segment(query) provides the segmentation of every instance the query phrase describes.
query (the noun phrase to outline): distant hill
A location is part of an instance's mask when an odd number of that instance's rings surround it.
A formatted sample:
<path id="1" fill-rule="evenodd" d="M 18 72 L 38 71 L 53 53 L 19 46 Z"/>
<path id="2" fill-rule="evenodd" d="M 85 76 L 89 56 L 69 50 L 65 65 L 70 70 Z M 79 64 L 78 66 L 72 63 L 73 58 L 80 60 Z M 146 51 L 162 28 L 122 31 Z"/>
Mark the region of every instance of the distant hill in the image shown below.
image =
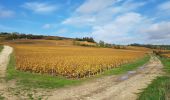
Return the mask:
<path id="1" fill-rule="evenodd" d="M 67 39 L 71 39 L 73 38 L 61 37 L 57 36 L 53 36 L 39 35 L 27 34 L 15 32 L 10 33 L 6 32 L 0 32 L 0 39 L 1 41 L 5 40 L 9 40 L 24 39 L 39 39 L 54 40 L 60 40 Z"/>

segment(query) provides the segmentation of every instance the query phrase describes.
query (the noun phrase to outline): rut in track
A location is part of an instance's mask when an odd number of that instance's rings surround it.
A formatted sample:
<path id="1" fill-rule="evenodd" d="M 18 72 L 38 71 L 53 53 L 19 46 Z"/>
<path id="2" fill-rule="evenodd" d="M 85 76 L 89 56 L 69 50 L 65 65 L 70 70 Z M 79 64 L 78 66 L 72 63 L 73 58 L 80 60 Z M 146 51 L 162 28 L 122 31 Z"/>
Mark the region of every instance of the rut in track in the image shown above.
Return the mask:
<path id="1" fill-rule="evenodd" d="M 79 86 L 70 87 L 62 89 L 59 89 L 52 92 L 52 96 L 48 97 L 48 100 L 133 100 L 137 99 L 137 93 L 141 92 L 141 89 L 145 88 L 151 81 L 162 74 L 161 68 L 163 67 L 159 59 L 155 57 L 151 57 L 150 61 L 146 64 L 145 65 L 140 67 L 136 70 L 134 71 L 130 71 L 127 73 L 123 75 L 115 76 L 108 76 L 85 83 Z"/>

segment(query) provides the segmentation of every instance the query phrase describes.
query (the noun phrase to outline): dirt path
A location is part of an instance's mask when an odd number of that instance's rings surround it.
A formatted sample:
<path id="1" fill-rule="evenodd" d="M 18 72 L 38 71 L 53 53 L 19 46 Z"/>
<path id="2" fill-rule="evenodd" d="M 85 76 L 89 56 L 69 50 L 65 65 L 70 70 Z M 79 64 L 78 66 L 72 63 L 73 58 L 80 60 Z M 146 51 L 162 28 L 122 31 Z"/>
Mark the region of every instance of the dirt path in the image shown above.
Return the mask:
<path id="1" fill-rule="evenodd" d="M 0 54 L 0 77 L 5 77 L 6 68 L 9 61 L 9 55 L 12 53 L 13 49 L 12 48 L 8 46 L 4 46 L 4 48 Z"/>
<path id="2" fill-rule="evenodd" d="M 6 92 L 6 90 L 7 90 L 9 86 L 8 87 L 8 83 L 5 82 L 4 78 L 6 74 L 6 70 L 10 57 L 11 52 L 12 54 L 13 49 L 12 48 L 8 46 L 4 46 L 4 50 L 3 48 L 2 52 L 0 52 L 0 96 L 3 96 L 4 98 L 4 96 L 8 98 L 8 100 L 12 100 L 16 97 L 14 97 L 8 94 L 10 93 Z"/>
<path id="3" fill-rule="evenodd" d="M 48 97 L 48 100 L 133 100 L 137 99 L 137 94 L 135 93 L 138 93 L 150 83 L 151 83 L 151 81 L 162 73 L 161 68 L 162 70 L 162 65 L 158 58 L 154 57 L 152 57 L 149 62 L 143 66 L 139 67 L 136 71 L 130 71 L 127 73 L 123 75 L 119 76 L 109 76 L 105 77 L 86 83 L 83 84 L 83 85 L 67 88 L 56 90 L 52 92 L 52 96 Z"/>

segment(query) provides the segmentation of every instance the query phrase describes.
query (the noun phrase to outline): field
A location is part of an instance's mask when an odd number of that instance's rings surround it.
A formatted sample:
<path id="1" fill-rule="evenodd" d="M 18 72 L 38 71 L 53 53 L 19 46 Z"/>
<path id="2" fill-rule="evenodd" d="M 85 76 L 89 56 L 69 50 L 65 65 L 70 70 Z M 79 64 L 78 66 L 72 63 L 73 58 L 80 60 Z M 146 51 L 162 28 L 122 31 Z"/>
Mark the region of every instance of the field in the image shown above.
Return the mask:
<path id="1" fill-rule="evenodd" d="M 170 50 L 155 50 L 153 51 L 157 52 L 158 55 L 162 55 L 161 56 L 170 58 Z"/>
<path id="2" fill-rule="evenodd" d="M 15 52 L 16 65 L 16 69 L 24 71 L 34 72 L 37 73 L 42 73 L 40 74 L 46 73 L 55 76 L 63 76 L 69 78 L 77 78 L 90 77 L 90 76 L 102 73 L 103 71 L 118 67 L 123 64 L 129 63 L 141 58 L 145 55 L 146 51 L 121 50 L 106 48 L 94 48 L 75 46 L 71 45 L 71 41 L 63 42 L 63 40 L 61 41 L 45 40 L 35 40 L 33 41 L 26 40 L 22 41 L 16 42 L 11 42 L 10 45 L 14 47 Z"/>
<path id="3" fill-rule="evenodd" d="M 170 58 L 170 53 L 165 53 L 167 54 L 162 54 L 165 56 L 169 58 Z"/>

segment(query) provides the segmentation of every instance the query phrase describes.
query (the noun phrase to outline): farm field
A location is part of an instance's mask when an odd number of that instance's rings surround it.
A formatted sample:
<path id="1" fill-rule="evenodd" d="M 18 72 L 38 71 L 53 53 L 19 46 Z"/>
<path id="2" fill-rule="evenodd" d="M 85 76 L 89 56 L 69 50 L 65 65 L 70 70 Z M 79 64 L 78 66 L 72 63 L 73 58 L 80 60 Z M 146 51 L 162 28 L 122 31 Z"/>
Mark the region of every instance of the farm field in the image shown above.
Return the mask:
<path id="1" fill-rule="evenodd" d="M 169 58 L 170 58 L 170 53 L 166 54 L 163 54 L 163 56 L 165 56 Z"/>
<path id="2" fill-rule="evenodd" d="M 159 55 L 169 58 L 170 58 L 170 50 L 153 50 L 158 53 L 156 54 Z"/>
<path id="3" fill-rule="evenodd" d="M 165 56 L 169 58 L 170 58 L 170 50 L 168 53 L 162 54 Z"/>
<path id="4" fill-rule="evenodd" d="M 17 2 L 9 2 L 12 0 L 1 0 L 0 5 L 0 88 L 0 100 L 170 100 L 170 18 L 170 0 L 17 0 Z"/>
<path id="5" fill-rule="evenodd" d="M 29 41 L 30 40 L 23 41 L 22 39 L 22 43 L 20 40 L 19 44 L 17 41 L 13 42 L 10 43 L 13 48 L 14 46 L 14 52 L 16 63 L 16 69 L 19 70 L 45 74 L 49 74 L 55 76 L 63 76 L 69 78 L 78 78 L 89 77 L 98 74 L 102 73 L 103 71 L 108 70 L 112 68 L 116 68 L 123 64 L 133 62 L 144 57 L 147 51 L 120 50 L 108 48 L 94 48 L 75 46 L 71 45 L 71 42 L 65 41 L 42 40 L 35 40 Z"/>

